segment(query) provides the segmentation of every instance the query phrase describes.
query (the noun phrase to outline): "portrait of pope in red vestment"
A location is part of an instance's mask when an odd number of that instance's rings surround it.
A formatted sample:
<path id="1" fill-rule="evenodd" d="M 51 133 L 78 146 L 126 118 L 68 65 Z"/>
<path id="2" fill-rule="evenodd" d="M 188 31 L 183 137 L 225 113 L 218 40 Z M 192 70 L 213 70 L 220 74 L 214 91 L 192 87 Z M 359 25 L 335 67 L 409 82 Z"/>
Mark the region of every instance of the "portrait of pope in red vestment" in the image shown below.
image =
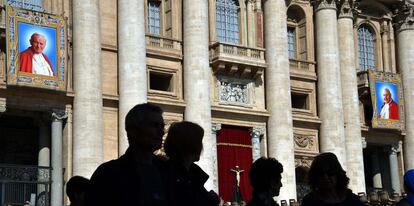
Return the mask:
<path id="1" fill-rule="evenodd" d="M 392 95 L 389 89 L 387 88 L 386 87 L 383 91 L 383 99 L 384 101 L 381 107 L 381 110 L 379 114 L 379 118 L 384 119 L 388 119 L 399 120 L 399 107 L 397 103 L 393 100 Z"/>
<path id="2" fill-rule="evenodd" d="M 45 50 L 47 40 L 46 40 L 45 36 L 38 33 L 33 33 L 29 41 L 31 46 L 19 54 L 20 71 L 30 73 L 41 75 L 51 76 L 55 76 L 52 64 L 50 60 L 47 55 L 43 53 L 44 48 Z"/>

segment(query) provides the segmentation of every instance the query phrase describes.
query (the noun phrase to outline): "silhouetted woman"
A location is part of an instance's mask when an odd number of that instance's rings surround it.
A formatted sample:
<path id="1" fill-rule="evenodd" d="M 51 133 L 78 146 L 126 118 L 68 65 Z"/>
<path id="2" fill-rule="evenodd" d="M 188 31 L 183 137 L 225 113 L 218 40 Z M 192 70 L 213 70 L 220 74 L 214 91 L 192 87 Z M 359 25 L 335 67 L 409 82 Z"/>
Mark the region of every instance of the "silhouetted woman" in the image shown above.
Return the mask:
<path id="1" fill-rule="evenodd" d="M 168 196 L 169 205 L 176 206 L 196 205 L 203 206 L 214 206 L 219 204 L 219 197 L 212 191 L 208 192 L 204 187 L 204 184 L 209 177 L 201 168 L 193 163 L 200 159 L 200 155 L 203 148 L 202 142 L 204 131 L 199 125 L 191 122 L 184 121 L 182 122 L 174 123 L 170 126 L 167 137 L 165 141 L 164 148 L 166 154 L 169 158 L 167 165 L 167 174 L 165 175 L 168 187 L 169 187 Z"/>
<path id="2" fill-rule="evenodd" d="M 414 169 L 410 169 L 412 170 L 408 170 L 404 175 L 404 185 L 407 196 L 401 200 L 400 200 L 396 206 L 414 206 Z"/>
<path id="3" fill-rule="evenodd" d="M 346 175 L 346 173 L 341 166 L 335 154 L 331 153 L 323 153 L 317 156 L 316 156 L 311 165 L 308 175 L 308 181 L 310 185 L 312 191 L 303 198 L 302 202 L 302 206 L 363 206 L 363 203 L 359 201 L 358 196 L 352 193 L 351 189 L 348 189 L 349 179 Z"/>

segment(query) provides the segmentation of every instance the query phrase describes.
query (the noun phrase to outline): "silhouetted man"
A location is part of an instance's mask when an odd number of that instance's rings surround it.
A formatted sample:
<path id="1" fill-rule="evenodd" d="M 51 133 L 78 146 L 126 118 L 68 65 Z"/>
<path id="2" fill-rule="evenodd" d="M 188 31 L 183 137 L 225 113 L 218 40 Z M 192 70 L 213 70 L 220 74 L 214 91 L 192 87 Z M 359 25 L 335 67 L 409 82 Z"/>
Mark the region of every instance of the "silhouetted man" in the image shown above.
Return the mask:
<path id="1" fill-rule="evenodd" d="M 84 204 L 84 198 L 86 193 L 89 189 L 90 183 L 88 179 L 80 176 L 74 176 L 67 182 L 66 187 L 66 193 L 69 198 L 70 202 L 70 206 L 83 206 Z"/>
<path id="2" fill-rule="evenodd" d="M 161 108 L 148 103 L 137 105 L 130 110 L 126 116 L 125 121 L 125 126 L 127 133 L 129 143 L 129 147 L 124 155 L 119 158 L 100 165 L 91 178 L 92 187 L 86 198 L 87 200 L 87 205 L 109 205 L 113 206 L 118 205 L 162 206 L 166 205 L 165 192 L 160 173 L 160 169 L 165 163 L 152 153 L 161 147 L 164 131 L 164 125 Z"/>

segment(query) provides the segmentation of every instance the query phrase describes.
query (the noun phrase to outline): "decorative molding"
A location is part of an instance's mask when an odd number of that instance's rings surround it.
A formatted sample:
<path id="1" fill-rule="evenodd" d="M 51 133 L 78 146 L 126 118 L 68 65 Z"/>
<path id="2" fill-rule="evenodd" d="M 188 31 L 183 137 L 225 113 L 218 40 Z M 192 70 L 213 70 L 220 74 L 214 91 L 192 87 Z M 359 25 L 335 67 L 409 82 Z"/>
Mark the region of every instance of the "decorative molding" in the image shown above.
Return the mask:
<path id="1" fill-rule="evenodd" d="M 336 5 L 336 1 L 334 0 L 315 0 L 313 1 L 314 5 L 315 11 L 316 12 L 320 10 L 327 9 L 332 9 L 336 10 L 337 9 Z"/>
<path id="2" fill-rule="evenodd" d="M 399 32 L 403 31 L 404 30 L 414 30 L 414 5 L 413 0 L 410 1 L 408 3 L 407 0 L 405 4 L 401 4 L 398 8 L 394 10 L 394 26 L 396 27 L 396 31 Z"/>

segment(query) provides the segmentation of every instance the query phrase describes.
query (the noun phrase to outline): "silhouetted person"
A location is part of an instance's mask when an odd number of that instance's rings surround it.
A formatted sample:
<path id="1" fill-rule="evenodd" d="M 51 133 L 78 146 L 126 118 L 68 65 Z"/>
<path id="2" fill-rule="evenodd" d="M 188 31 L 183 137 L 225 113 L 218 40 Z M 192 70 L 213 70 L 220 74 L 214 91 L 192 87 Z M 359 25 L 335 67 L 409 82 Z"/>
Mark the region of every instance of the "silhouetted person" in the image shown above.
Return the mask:
<path id="1" fill-rule="evenodd" d="M 218 205 L 220 201 L 217 195 L 213 190 L 209 192 L 205 189 L 204 184 L 209 177 L 201 168 L 193 163 L 199 161 L 203 146 L 202 142 L 204 131 L 199 125 L 191 122 L 184 121 L 175 123 L 170 126 L 167 137 L 165 141 L 164 148 L 166 154 L 169 158 L 168 163 L 168 169 L 166 170 L 165 177 L 167 180 L 169 189 L 168 192 L 168 199 L 169 205 L 176 206 L 191 206 L 195 205 L 200 206 L 213 206 Z"/>
<path id="2" fill-rule="evenodd" d="M 90 186 L 90 183 L 88 179 L 80 176 L 72 176 L 66 184 L 66 193 L 69 198 L 70 202 L 70 206 L 83 206 L 84 204 L 84 197 Z"/>
<path id="3" fill-rule="evenodd" d="M 278 204 L 274 201 L 273 197 L 278 196 L 282 186 L 281 179 L 281 174 L 283 171 L 283 167 L 277 160 L 273 158 L 269 158 L 261 157 L 255 161 L 252 165 L 250 169 L 249 176 L 251 185 L 253 189 L 251 202 L 248 202 L 247 206 L 277 206 Z"/>
<path id="4" fill-rule="evenodd" d="M 302 201 L 302 206 L 362 206 L 364 205 L 359 199 L 357 195 L 353 194 L 349 188 L 348 190 L 349 179 L 346 175 L 346 173 L 341 166 L 335 154 L 331 153 L 322 153 L 315 157 L 311 165 L 308 175 L 308 181 L 311 188 L 311 192 L 304 197 Z"/>
<path id="5" fill-rule="evenodd" d="M 396 206 L 414 206 L 414 169 L 410 169 L 412 170 L 407 171 L 404 176 L 404 187 L 407 194 L 407 196 L 398 202 Z"/>
<path id="6" fill-rule="evenodd" d="M 161 206 L 166 205 L 165 188 L 162 182 L 160 171 L 165 162 L 153 154 L 157 149 L 161 148 L 162 140 L 164 133 L 164 123 L 161 108 L 149 103 L 137 105 L 130 110 L 126 116 L 125 121 L 125 126 L 128 138 L 129 147 L 124 155 L 117 159 L 104 163 L 98 167 L 91 178 L 91 189 L 86 198 L 88 206 L 103 205 L 109 205 L 113 206 L 117 205 L 124 206 L 128 205 L 151 206 Z"/>

